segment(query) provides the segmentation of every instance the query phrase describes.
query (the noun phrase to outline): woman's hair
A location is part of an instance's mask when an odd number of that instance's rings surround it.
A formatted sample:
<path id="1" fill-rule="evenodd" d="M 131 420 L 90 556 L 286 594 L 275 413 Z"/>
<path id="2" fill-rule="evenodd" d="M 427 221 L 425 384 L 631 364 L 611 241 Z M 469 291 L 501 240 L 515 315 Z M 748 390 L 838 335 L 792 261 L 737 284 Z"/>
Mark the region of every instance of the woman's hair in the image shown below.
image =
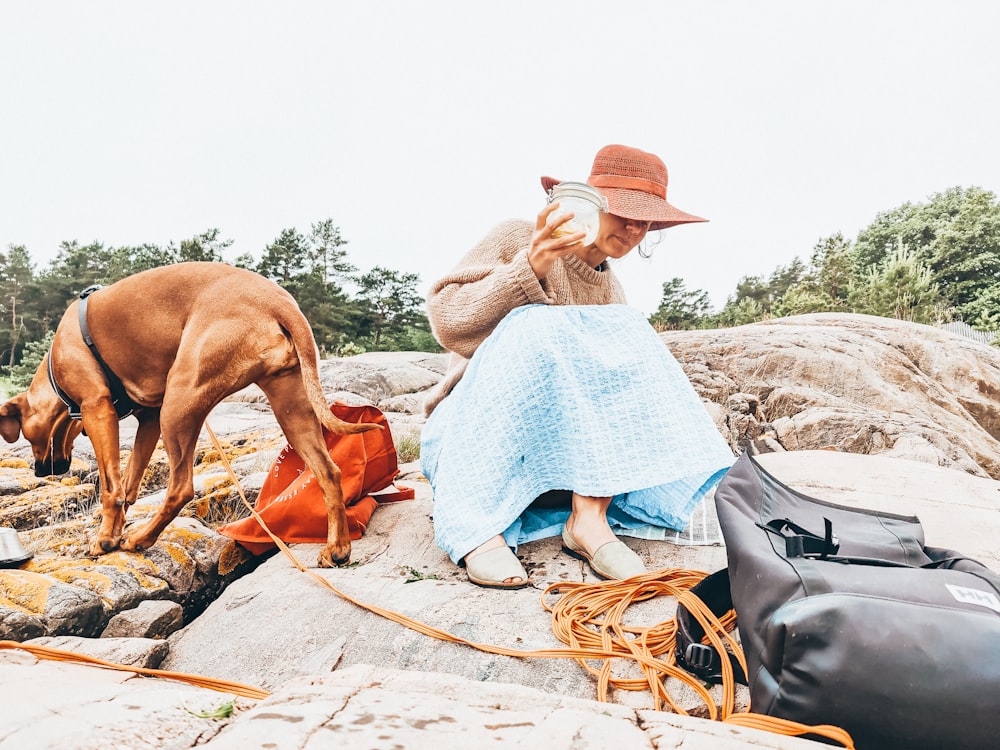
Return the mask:
<path id="1" fill-rule="evenodd" d="M 637 247 L 637 253 L 643 258 L 647 259 L 652 257 L 653 250 L 662 242 L 662 230 L 653 230 L 652 232 L 648 232 Z"/>

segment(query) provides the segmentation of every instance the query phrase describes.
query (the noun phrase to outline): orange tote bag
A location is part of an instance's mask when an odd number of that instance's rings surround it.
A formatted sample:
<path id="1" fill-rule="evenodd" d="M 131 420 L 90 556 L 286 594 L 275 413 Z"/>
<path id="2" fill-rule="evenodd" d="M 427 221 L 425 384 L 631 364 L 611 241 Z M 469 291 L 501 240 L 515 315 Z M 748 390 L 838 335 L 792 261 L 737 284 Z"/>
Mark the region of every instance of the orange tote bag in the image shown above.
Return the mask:
<path id="1" fill-rule="evenodd" d="M 353 406 L 335 402 L 329 407 L 335 416 L 349 423 L 378 423 L 383 429 L 348 435 L 334 434 L 324 429 L 324 436 L 330 456 L 342 472 L 342 485 L 351 539 L 360 539 L 378 503 L 414 499 L 413 488 L 400 488 L 393 492 L 380 493 L 377 500 L 371 494 L 395 486 L 393 481 L 398 471 L 398 459 L 388 422 L 380 410 L 371 405 Z M 254 507 L 271 531 L 285 543 L 325 543 L 327 539 L 327 516 L 323 494 L 311 471 L 291 445 L 286 444 L 272 465 Z M 219 533 L 234 539 L 254 554 L 262 554 L 276 547 L 255 518 L 251 516 L 220 527 Z"/>

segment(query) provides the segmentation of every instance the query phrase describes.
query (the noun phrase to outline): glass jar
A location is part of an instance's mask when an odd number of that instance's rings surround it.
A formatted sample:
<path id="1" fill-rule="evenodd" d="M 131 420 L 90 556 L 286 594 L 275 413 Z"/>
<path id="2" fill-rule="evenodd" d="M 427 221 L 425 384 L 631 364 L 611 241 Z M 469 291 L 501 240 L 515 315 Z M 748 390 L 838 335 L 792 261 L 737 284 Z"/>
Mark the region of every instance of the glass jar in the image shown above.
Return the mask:
<path id="1" fill-rule="evenodd" d="M 607 199 L 597 190 L 586 183 L 574 182 L 562 182 L 552 187 L 548 192 L 547 203 L 559 203 L 559 209 L 548 218 L 550 223 L 560 216 L 572 212 L 573 218 L 556 229 L 552 236 L 557 238 L 582 231 L 587 234 L 580 242 L 585 246 L 592 244 L 597 238 L 600 222 L 600 214 L 608 209 Z"/>

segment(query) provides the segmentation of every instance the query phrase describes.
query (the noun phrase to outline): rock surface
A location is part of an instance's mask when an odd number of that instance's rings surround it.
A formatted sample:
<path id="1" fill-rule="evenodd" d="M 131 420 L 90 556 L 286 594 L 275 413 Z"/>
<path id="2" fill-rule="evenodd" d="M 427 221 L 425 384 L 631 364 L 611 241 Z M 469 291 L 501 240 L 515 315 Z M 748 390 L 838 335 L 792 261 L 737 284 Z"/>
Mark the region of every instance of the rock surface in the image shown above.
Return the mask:
<path id="1" fill-rule="evenodd" d="M 173 602 L 153 600 L 146 600 L 133 609 L 124 611 L 112 617 L 108 625 L 101 634 L 101 638 L 127 638 L 164 639 L 183 625 L 183 607 Z"/>
<path id="2" fill-rule="evenodd" d="M 636 710 L 549 694 L 529 687 L 476 682 L 434 673 L 415 673 L 368 665 L 347 668 L 332 674 L 290 681 L 260 703 L 168 680 L 140 679 L 130 674 L 37 660 L 25 653 L 0 652 L 0 676 L 6 684 L 20 684 L 24 688 L 4 696 L 5 719 L 0 725 L 0 750 L 94 750 L 146 748 L 180 748 L 310 750 L 347 747 L 440 750 L 441 746 L 583 748 L 599 747 L 728 750 L 751 747 L 763 750 L 806 750 L 827 745 L 666 713 Z M 229 708 L 233 714 L 220 719 L 205 716 Z"/>
<path id="3" fill-rule="evenodd" d="M 891 455 L 959 469 L 972 474 L 1000 479 L 1000 349 L 930 326 L 870 316 L 825 313 L 797 316 L 720 330 L 666 332 L 661 335 L 703 398 L 724 407 L 733 395 L 736 403 L 719 416 L 720 428 L 734 445 L 754 437 L 757 424 L 769 423 L 786 450 L 829 448 L 855 453 Z"/>

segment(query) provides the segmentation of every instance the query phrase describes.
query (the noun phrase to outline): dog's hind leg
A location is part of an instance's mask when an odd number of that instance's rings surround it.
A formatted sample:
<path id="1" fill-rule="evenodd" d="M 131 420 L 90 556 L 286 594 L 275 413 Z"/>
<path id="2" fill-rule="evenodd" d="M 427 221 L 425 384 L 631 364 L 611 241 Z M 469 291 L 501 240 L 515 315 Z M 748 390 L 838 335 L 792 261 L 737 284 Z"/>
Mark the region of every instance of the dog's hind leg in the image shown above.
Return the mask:
<path id="1" fill-rule="evenodd" d="M 121 540 L 121 549 L 131 551 L 141 551 L 151 547 L 165 528 L 194 496 L 193 473 L 194 455 L 199 434 L 207 413 L 191 408 L 191 404 L 206 403 L 204 399 L 186 393 L 191 402 L 175 408 L 165 400 L 154 425 L 150 424 L 143 443 L 145 455 L 137 457 L 146 459 L 140 464 L 128 466 L 136 472 L 132 476 L 136 483 L 135 491 L 156 442 L 156 438 L 161 432 L 170 467 L 170 474 L 163 503 L 155 516 L 142 526 L 126 531 Z"/>
<path id="2" fill-rule="evenodd" d="M 144 474 L 160 435 L 159 409 L 144 409 L 136 414 L 139 423 L 132 450 L 127 462 L 123 478 L 124 501 L 119 518 L 119 524 L 115 533 L 120 536 L 128 509 L 136 502 Z"/>
<path id="3" fill-rule="evenodd" d="M 350 560 L 351 543 L 341 482 L 341 472 L 328 453 L 321 426 L 305 392 L 299 369 L 295 369 L 278 376 L 258 381 L 258 385 L 267 397 L 277 420 L 289 442 L 312 472 L 324 495 L 328 524 L 328 537 L 326 546 L 321 550 L 318 561 L 320 568 L 346 564 Z"/>

